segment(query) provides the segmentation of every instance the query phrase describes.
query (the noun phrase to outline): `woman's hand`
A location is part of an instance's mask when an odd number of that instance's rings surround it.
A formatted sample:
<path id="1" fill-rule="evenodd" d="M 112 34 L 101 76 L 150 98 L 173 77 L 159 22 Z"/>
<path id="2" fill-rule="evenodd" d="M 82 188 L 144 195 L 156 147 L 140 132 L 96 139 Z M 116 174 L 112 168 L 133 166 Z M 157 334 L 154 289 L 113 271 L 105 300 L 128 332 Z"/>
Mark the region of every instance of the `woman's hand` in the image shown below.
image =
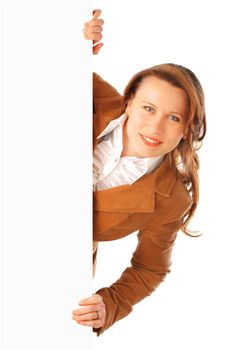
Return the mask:
<path id="1" fill-rule="evenodd" d="M 105 321 L 105 317 L 106 313 L 105 309 L 105 305 L 102 298 L 99 294 L 95 294 L 88 298 L 83 300 L 79 302 L 79 305 L 83 307 L 77 309 L 72 312 L 73 316 L 72 317 L 78 324 L 86 326 L 90 326 L 94 328 L 99 328 L 103 326 Z"/>
<path id="2" fill-rule="evenodd" d="M 84 22 L 83 34 L 85 39 L 94 41 L 93 42 L 93 54 L 97 55 L 104 44 L 98 42 L 102 39 L 102 35 L 101 33 L 103 29 L 102 27 L 104 23 L 103 19 L 99 19 L 98 17 L 99 17 L 102 11 L 99 9 L 97 9 L 93 11 L 93 18 L 92 20 L 85 23 Z"/>

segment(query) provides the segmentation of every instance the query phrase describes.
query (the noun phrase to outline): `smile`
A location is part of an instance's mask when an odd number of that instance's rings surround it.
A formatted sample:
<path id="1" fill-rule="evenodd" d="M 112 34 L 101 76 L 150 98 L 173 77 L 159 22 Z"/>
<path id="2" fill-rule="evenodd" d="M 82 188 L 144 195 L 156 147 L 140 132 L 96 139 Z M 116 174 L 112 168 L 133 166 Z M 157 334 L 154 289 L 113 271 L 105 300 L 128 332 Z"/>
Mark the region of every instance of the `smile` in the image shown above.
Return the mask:
<path id="1" fill-rule="evenodd" d="M 162 142 L 159 140 L 155 138 L 151 138 L 141 134 L 140 135 L 144 143 L 149 146 L 154 147 L 155 147 L 161 144 Z"/>

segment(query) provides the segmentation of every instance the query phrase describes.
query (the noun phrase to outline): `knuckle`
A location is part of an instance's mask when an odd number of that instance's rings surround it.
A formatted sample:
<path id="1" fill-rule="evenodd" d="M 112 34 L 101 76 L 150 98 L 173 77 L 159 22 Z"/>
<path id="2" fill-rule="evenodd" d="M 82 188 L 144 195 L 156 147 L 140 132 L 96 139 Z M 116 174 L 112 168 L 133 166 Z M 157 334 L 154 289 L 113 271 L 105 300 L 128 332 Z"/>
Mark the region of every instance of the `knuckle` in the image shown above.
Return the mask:
<path id="1" fill-rule="evenodd" d="M 101 34 L 97 33 L 86 34 L 86 36 L 85 36 L 85 32 L 84 34 L 85 38 L 88 39 L 97 41 L 97 42 L 101 40 L 102 36 Z"/>
<path id="2" fill-rule="evenodd" d="M 97 303 L 101 302 L 100 301 L 101 296 L 99 294 L 95 294 L 95 298 Z"/>
<path id="3" fill-rule="evenodd" d="M 87 39 L 91 40 L 95 40 L 95 35 L 91 34 L 90 33 L 87 37 Z"/>
<path id="4" fill-rule="evenodd" d="M 92 33 L 92 29 L 93 28 L 89 27 L 85 29 L 85 32 L 88 34 Z"/>
<path id="5" fill-rule="evenodd" d="M 101 327 L 103 325 L 103 321 L 101 320 L 98 320 L 94 321 L 94 327 L 97 328 Z"/>
<path id="6" fill-rule="evenodd" d="M 103 22 L 102 20 L 96 19 L 97 20 L 93 20 L 92 26 L 95 26 L 102 27 L 104 23 Z"/>
<path id="7" fill-rule="evenodd" d="M 103 303 L 101 303 L 100 306 L 101 311 L 105 311 L 105 304 Z"/>
<path id="8" fill-rule="evenodd" d="M 102 32 L 102 28 L 99 26 L 95 26 L 92 28 L 90 28 L 89 33 L 98 33 Z"/>

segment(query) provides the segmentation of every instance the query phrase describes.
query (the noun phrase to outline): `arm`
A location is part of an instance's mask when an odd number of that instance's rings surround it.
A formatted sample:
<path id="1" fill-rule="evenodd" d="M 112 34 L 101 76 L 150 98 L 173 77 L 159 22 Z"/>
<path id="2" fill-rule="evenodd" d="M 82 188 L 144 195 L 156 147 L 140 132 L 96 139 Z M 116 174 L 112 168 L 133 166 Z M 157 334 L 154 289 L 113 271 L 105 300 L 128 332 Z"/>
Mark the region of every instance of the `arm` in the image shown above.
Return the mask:
<path id="1" fill-rule="evenodd" d="M 108 288 L 102 288 L 96 292 L 102 297 L 106 310 L 105 321 L 102 327 L 94 330 L 98 336 L 116 322 L 129 314 L 133 310 L 133 306 L 140 301 L 151 294 L 159 285 L 164 280 L 166 275 L 170 270 L 172 249 L 178 232 L 181 226 L 183 216 L 187 209 L 187 207 L 166 223 L 161 224 L 158 228 L 151 223 L 148 227 L 138 233 L 138 242 L 137 247 L 131 259 L 131 266 L 125 269 L 120 278 Z"/>
<path id="2" fill-rule="evenodd" d="M 138 232 L 138 243 L 131 260 L 131 266 L 125 269 L 120 278 L 109 287 L 102 288 L 96 292 L 96 294 L 79 303 L 83 307 L 73 311 L 73 318 L 78 324 L 93 327 L 93 331 L 97 333 L 97 337 L 101 334 L 115 323 L 129 314 L 133 310 L 133 306 L 152 293 L 165 278 L 166 275 L 170 270 L 172 249 L 178 232 L 181 226 L 182 218 L 187 211 L 187 205 L 185 208 L 164 223 L 158 225 L 152 222 L 144 229 Z"/>
<path id="3" fill-rule="evenodd" d="M 119 97 L 117 98 L 122 99 L 122 97 L 120 93 L 111 85 L 101 77 L 101 76 L 94 72 L 93 75 L 93 98 L 94 100 L 100 98 Z"/>

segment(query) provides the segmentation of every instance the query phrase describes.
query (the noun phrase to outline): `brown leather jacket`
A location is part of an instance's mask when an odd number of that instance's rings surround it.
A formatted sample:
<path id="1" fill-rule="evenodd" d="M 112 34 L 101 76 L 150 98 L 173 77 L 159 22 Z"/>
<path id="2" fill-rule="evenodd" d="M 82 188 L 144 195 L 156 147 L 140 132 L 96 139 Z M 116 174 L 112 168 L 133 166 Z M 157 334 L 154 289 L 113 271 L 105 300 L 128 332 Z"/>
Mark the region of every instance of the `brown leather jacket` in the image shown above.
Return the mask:
<path id="1" fill-rule="evenodd" d="M 132 311 L 132 306 L 151 294 L 164 279 L 166 275 L 170 271 L 172 247 L 182 223 L 182 219 L 191 205 L 191 199 L 181 179 L 175 166 L 171 167 L 167 156 L 161 165 L 153 172 L 142 177 L 131 185 L 124 185 L 100 191 L 94 192 L 94 220 L 93 239 L 95 243 L 94 266 L 97 252 L 97 242 L 119 239 L 138 230 L 138 244 L 131 260 L 131 267 L 126 268 L 119 279 L 109 287 L 103 288 L 95 292 L 102 296 L 106 307 L 106 318 L 104 326 L 94 330 L 99 335 L 117 321 L 123 318 Z M 94 117 L 93 125 L 94 129 L 94 147 L 96 143 L 96 138 L 112 119 L 119 117 L 123 112 L 121 104 L 122 96 L 110 85 L 94 72 L 93 79 Z"/>

